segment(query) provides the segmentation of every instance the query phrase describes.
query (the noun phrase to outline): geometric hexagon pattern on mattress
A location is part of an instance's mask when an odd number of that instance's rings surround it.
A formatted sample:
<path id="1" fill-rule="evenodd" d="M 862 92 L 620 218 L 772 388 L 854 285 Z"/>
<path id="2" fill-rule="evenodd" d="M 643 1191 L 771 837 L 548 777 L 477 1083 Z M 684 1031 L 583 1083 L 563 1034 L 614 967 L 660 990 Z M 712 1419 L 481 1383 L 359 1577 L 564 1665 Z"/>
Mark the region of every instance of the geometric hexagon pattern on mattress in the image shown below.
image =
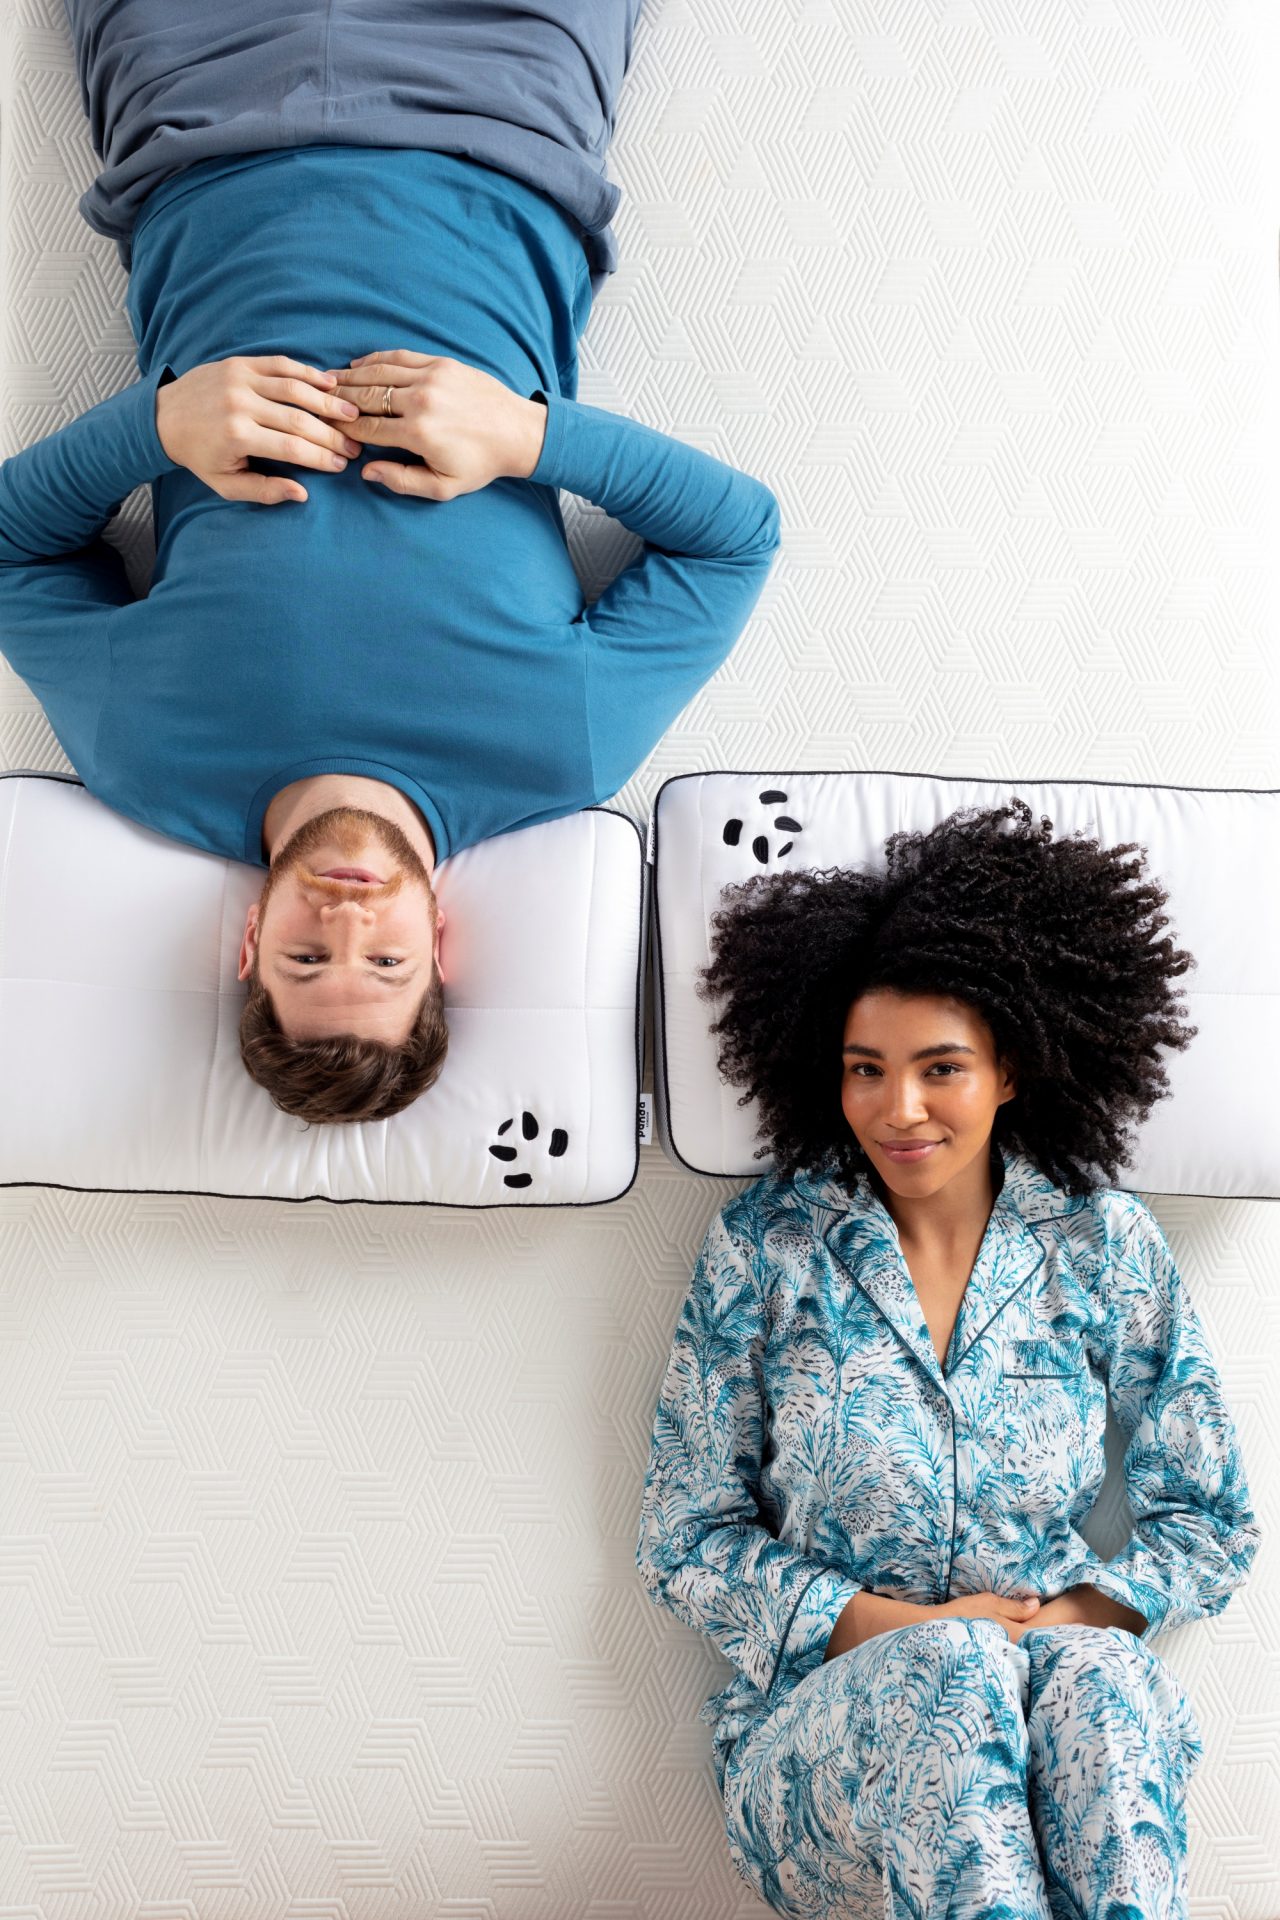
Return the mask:
<path id="1" fill-rule="evenodd" d="M 0 1192 L 0 1909 L 31 1920 L 250 1919 L 414 1920 L 743 1920 L 762 1911 L 729 1864 L 699 1705 L 727 1673 L 713 1649 L 648 1604 L 632 1564 L 650 1422 L 675 1322 L 706 1222 L 737 1183 L 695 1178 L 647 1148 L 633 1191 L 604 1209 L 473 1214 L 132 1195 Z M 642 18 L 612 156 L 622 268 L 600 294 L 584 340 L 581 392 L 764 475 L 781 498 L 785 547 L 746 634 L 618 802 L 641 819 L 664 776 L 712 767 L 896 767 L 932 774 L 1264 788 L 1280 785 L 1275 698 L 1277 355 L 1274 9 L 1264 0 L 1001 0 L 656 0 Z M 1156 1198 L 1153 1204 L 1217 1351 L 1265 1531 L 1252 1582 L 1219 1619 L 1161 1643 L 1193 1694 L 1207 1750 L 1189 1802 L 1194 1920 L 1280 1920 L 1280 1414 L 1280 1208 L 1262 1202 Z M 58 0 L 8 0 L 2 141 L 7 445 L 44 434 L 130 377 L 119 264 L 74 212 L 93 170 Z M 66 769 L 35 703 L 0 673 L 0 764 Z M 592 588 L 620 564 L 630 541 L 594 512 L 569 514 L 574 554 Z M 127 541 L 140 579 L 147 546 L 133 519 Z"/>

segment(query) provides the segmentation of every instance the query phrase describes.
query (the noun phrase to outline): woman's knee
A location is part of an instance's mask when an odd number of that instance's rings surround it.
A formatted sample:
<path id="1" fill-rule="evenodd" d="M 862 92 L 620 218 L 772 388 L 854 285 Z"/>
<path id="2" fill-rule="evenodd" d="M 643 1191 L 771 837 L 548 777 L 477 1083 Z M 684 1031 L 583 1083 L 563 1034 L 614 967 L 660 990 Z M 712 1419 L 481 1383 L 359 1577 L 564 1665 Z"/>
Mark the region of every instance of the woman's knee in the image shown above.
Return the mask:
<path id="1" fill-rule="evenodd" d="M 1041 1723 L 1064 1717 L 1078 1728 L 1080 1739 L 1106 1741 L 1121 1726 L 1143 1729 L 1142 1739 L 1163 1740 L 1187 1777 L 1201 1759 L 1201 1740 L 1193 1708 L 1179 1680 L 1146 1642 L 1122 1629 L 1073 1625 L 1030 1630 L 1022 1637 L 1029 1663 L 1029 1729 L 1033 1748 L 1041 1741 Z"/>
<path id="2" fill-rule="evenodd" d="M 899 1825 L 911 1803 L 934 1800 L 938 1784 L 978 1766 L 989 1772 L 1003 1750 L 1012 1776 L 1025 1783 L 1025 1723 L 1004 1629 L 990 1620 L 947 1616 L 876 1636 L 809 1675 L 731 1755 L 726 1769 L 724 1799 L 730 1853 L 739 1872 L 766 1903 L 782 1914 L 867 1913 L 882 1895 L 883 1834 Z"/>
<path id="3" fill-rule="evenodd" d="M 897 1652 L 910 1665 L 933 1656 L 960 1662 L 988 1664 L 994 1659 L 1003 1659 L 1010 1642 L 1007 1632 L 999 1622 L 983 1616 L 944 1616 L 895 1630 L 891 1637 L 897 1641 Z"/>
<path id="4" fill-rule="evenodd" d="M 1105 1672 L 1118 1676 L 1147 1676 L 1153 1667 L 1161 1664 L 1144 1642 L 1122 1629 L 1079 1624 L 1029 1628 L 1020 1638 L 1028 1659 L 1033 1695 L 1038 1689 L 1038 1683 L 1053 1673 L 1068 1683 L 1072 1678 Z"/>
<path id="5" fill-rule="evenodd" d="M 898 1687 L 920 1673 L 983 1665 L 994 1666 L 1002 1661 L 1010 1644 L 1003 1628 L 989 1619 L 945 1616 L 878 1633 L 811 1673 L 800 1685 L 816 1694 L 862 1696 L 877 1700 L 896 1699 Z"/>

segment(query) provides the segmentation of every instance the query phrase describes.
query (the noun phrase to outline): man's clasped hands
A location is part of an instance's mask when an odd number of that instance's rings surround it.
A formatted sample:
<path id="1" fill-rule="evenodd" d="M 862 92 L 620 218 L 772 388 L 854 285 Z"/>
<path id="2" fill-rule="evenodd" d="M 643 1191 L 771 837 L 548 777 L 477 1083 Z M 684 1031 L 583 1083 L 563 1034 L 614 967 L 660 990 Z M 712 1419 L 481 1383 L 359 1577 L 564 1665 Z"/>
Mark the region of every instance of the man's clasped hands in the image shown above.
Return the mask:
<path id="1" fill-rule="evenodd" d="M 400 494 L 441 502 L 480 489 L 499 477 L 529 478 L 540 456 L 547 415 L 544 405 L 521 397 L 485 372 L 447 357 L 397 350 L 362 355 L 340 369 L 318 370 L 282 355 L 234 357 L 201 365 L 159 387 L 156 398 L 156 427 L 164 452 L 224 499 L 268 505 L 306 501 L 308 491 L 292 477 L 255 472 L 249 461 L 260 459 L 336 473 L 367 449 L 389 448 L 418 455 L 423 465 L 380 458 L 363 466 L 361 478 Z"/>

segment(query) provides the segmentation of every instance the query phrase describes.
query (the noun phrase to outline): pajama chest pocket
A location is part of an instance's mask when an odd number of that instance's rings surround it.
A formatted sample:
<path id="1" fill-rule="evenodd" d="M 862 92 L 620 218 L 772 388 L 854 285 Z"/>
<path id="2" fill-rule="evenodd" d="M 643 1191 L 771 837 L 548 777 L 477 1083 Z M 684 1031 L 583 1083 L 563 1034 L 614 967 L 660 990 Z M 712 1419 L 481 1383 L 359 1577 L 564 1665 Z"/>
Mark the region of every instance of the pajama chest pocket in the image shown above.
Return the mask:
<path id="1" fill-rule="evenodd" d="M 1066 1379 L 1083 1371 L 1083 1354 L 1079 1341 L 1039 1336 L 1005 1340 L 1003 1347 L 1003 1371 L 1006 1379 Z"/>
<path id="2" fill-rule="evenodd" d="M 1002 1377 L 1005 1481 L 1016 1489 L 1019 1502 L 1035 1511 L 1060 1513 L 1069 1500 L 1096 1438 L 1098 1386 L 1085 1366 L 1082 1341 L 1039 1336 L 1005 1340 Z"/>

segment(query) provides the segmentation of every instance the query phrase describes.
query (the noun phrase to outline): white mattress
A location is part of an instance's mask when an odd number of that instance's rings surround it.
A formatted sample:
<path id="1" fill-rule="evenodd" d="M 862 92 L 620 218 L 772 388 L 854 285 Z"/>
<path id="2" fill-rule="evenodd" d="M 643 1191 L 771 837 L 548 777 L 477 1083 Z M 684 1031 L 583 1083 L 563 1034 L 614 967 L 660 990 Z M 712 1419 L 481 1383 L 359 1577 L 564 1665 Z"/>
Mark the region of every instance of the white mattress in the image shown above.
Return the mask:
<path id="1" fill-rule="evenodd" d="M 714 1651 L 647 1603 L 631 1563 L 650 1420 L 690 1265 L 709 1215 L 734 1186 L 672 1169 L 655 1147 L 625 1201 L 588 1213 L 459 1213 L 24 1191 L 0 1194 L 0 1647 L 0 1906 L 35 1920 L 122 1920 L 140 1914 L 535 1920 L 742 1920 L 761 1911 L 728 1862 L 698 1705 L 725 1673 Z M 1276 94 L 1269 5 L 860 0 L 661 0 L 646 11 L 615 149 L 622 260 L 587 330 L 583 397 L 673 430 L 769 477 L 782 498 L 787 546 L 747 636 L 622 799 L 641 818 L 663 776 L 709 766 L 892 767 L 953 774 L 1277 786 L 1277 727 L 1265 648 L 1275 640 L 1276 161 L 1267 148 Z M 1252 1584 L 1219 1621 L 1161 1643 L 1195 1696 L 1208 1751 L 1191 1800 L 1194 1920 L 1280 1917 L 1280 1624 L 1279 1207 L 1163 1198 L 1154 1202 L 1219 1352 L 1267 1534 Z M 17 36 L 4 123 L 11 442 L 45 432 L 128 375 L 113 250 L 77 229 L 73 200 L 91 172 L 57 0 L 9 0 Z M 62 765 L 33 703 L 9 681 L 0 693 L 0 755 L 7 766 Z M 589 579 L 611 570 L 628 543 L 590 516 L 573 531 Z"/>

